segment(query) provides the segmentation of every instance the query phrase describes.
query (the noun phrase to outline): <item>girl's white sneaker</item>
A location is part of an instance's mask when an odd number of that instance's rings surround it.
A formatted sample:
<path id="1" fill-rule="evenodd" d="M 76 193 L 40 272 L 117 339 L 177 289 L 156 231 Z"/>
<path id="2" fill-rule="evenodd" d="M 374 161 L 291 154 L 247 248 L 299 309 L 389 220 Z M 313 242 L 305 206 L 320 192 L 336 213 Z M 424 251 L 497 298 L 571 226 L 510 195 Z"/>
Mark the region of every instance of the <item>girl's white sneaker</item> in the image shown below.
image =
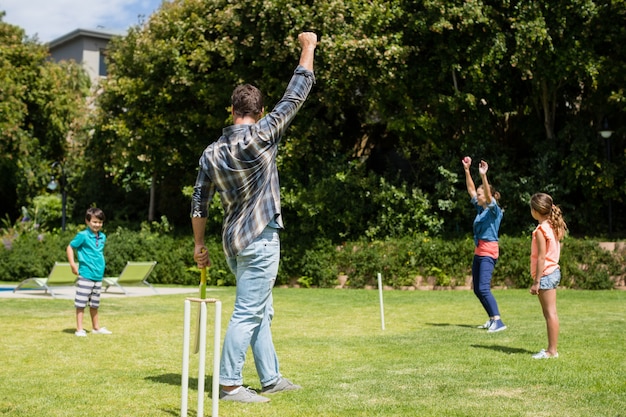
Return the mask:
<path id="1" fill-rule="evenodd" d="M 558 352 L 553 355 L 548 354 L 546 350 L 544 349 L 541 350 L 541 351 L 531 356 L 535 359 L 543 359 L 558 358 Z"/>
<path id="2" fill-rule="evenodd" d="M 99 328 L 101 329 L 96 330 L 92 330 L 92 334 L 104 334 L 109 335 L 113 333 L 104 327 Z"/>

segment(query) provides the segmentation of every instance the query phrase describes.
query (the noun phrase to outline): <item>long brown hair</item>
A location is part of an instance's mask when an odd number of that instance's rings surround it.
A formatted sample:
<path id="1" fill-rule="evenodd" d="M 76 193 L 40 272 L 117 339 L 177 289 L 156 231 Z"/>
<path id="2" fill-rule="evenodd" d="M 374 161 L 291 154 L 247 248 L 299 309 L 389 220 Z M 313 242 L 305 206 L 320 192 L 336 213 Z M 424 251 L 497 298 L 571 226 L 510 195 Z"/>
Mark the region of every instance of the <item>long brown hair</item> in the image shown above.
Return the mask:
<path id="1" fill-rule="evenodd" d="M 565 237 L 567 230 L 567 226 L 563 218 L 562 213 L 560 208 L 554 204 L 551 196 L 545 193 L 536 193 L 531 198 L 530 204 L 531 208 L 541 215 L 544 216 L 548 216 L 548 220 L 555 234 L 556 240 L 561 240 Z"/>

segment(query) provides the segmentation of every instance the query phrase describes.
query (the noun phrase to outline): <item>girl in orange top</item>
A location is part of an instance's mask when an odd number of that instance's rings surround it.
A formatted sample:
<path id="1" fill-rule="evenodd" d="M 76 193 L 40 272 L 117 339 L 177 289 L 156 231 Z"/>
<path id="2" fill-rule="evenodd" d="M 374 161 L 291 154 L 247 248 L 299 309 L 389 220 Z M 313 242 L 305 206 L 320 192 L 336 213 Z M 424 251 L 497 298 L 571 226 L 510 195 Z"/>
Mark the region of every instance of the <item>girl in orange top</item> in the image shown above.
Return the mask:
<path id="1" fill-rule="evenodd" d="M 533 295 L 538 295 L 546 323 L 548 339 L 548 347 L 532 356 L 536 359 L 558 358 L 557 346 L 559 329 L 559 322 L 556 305 L 556 290 L 561 278 L 559 265 L 560 251 L 560 242 L 566 234 L 567 227 L 562 215 L 560 208 L 553 204 L 553 200 L 550 195 L 543 193 L 537 193 L 532 196 L 530 203 L 532 217 L 539 222 L 532 234 L 531 259 L 531 275 L 534 280 L 529 292 Z"/>

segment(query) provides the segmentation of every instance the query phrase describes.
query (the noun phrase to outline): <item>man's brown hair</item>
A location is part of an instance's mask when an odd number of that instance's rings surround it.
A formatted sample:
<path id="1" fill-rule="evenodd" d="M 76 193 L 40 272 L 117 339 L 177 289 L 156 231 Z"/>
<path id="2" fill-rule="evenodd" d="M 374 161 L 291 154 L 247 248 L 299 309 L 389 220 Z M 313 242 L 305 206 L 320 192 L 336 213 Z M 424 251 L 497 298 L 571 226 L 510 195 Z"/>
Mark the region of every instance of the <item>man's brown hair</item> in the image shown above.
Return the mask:
<path id="1" fill-rule="evenodd" d="M 231 101 L 234 115 L 242 117 L 245 116 L 251 116 L 255 118 L 261 114 L 263 110 L 263 97 L 261 91 L 257 88 L 249 84 L 246 84 L 236 87 L 231 96 Z"/>

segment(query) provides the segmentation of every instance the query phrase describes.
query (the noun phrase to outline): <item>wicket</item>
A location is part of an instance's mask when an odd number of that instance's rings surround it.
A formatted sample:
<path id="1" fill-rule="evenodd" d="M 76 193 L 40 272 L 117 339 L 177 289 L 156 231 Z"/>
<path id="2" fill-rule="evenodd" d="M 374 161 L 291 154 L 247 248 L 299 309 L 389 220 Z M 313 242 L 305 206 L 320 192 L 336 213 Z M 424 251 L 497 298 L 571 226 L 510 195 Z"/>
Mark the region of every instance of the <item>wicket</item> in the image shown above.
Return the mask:
<path id="1" fill-rule="evenodd" d="M 213 351 L 212 401 L 212 417 L 218 417 L 219 399 L 219 383 L 221 324 L 221 301 L 213 299 L 187 298 L 184 303 L 183 353 L 182 362 L 182 378 L 181 385 L 182 389 L 181 410 L 181 417 L 187 417 L 188 403 L 189 367 L 190 341 L 191 303 L 199 303 L 200 312 L 199 335 L 198 387 L 197 414 L 198 417 L 204 417 L 204 399 L 206 343 L 207 304 L 211 303 L 215 304 L 214 342 Z"/>

